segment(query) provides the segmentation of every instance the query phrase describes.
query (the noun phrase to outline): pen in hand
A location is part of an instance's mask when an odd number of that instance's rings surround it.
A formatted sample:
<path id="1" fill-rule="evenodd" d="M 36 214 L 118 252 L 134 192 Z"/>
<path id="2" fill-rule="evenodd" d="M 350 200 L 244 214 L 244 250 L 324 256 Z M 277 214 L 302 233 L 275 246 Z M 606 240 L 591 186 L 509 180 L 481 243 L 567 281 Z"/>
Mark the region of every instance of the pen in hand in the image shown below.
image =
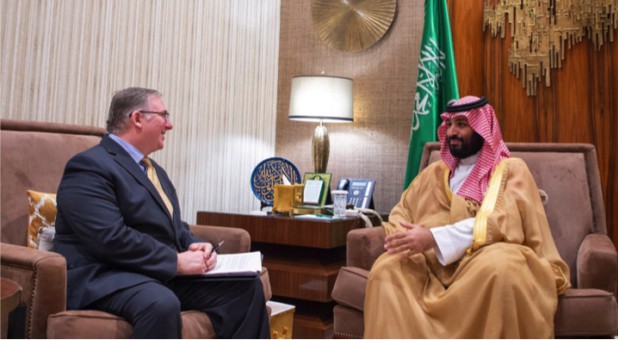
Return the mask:
<path id="1" fill-rule="evenodd" d="M 217 251 L 220 247 L 220 246 L 224 244 L 224 240 L 221 241 L 213 247 L 209 254 L 209 258 L 212 254 L 212 253 Z"/>

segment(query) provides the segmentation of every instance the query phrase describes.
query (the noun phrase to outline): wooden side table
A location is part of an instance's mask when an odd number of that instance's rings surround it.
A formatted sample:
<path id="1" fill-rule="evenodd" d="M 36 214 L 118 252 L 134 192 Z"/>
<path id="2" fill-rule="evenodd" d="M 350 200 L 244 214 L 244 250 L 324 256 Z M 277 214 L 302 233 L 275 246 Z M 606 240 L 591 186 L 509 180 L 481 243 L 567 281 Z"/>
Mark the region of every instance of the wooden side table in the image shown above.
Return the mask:
<path id="1" fill-rule="evenodd" d="M 197 224 L 233 227 L 247 230 L 251 236 L 252 250 L 261 251 L 264 256 L 263 265 L 268 268 L 273 295 L 277 300 L 297 306 L 294 316 L 294 338 L 333 338 L 333 312 L 334 302 L 330 296 L 339 270 L 345 263 L 347 233 L 352 229 L 364 227 L 364 222 L 361 218 L 338 219 L 310 219 L 299 217 L 270 216 L 208 212 L 197 212 Z"/>
<path id="2" fill-rule="evenodd" d="M 9 325 L 8 321 L 10 312 L 16 309 L 19 305 L 21 298 L 22 287 L 19 284 L 12 280 L 4 278 L 0 278 L 0 282 L 1 300 L 0 304 L 1 322 L 1 327 L 2 331 L 1 333 L 2 339 L 7 338 Z"/>

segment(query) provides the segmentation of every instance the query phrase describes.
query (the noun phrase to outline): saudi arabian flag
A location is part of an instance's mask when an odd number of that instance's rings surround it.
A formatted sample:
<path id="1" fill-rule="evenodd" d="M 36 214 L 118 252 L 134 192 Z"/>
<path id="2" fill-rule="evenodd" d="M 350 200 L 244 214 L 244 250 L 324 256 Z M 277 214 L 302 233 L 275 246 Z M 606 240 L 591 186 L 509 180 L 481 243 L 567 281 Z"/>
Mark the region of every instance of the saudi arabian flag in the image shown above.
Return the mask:
<path id="1" fill-rule="evenodd" d="M 440 114 L 444 112 L 447 103 L 451 100 L 459 98 L 455 63 L 452 42 L 448 12 L 446 0 L 425 0 L 425 20 L 420 52 L 416 90 L 414 100 L 414 105 L 412 127 L 407 167 L 404 185 L 404 190 L 407 188 L 418 172 L 424 144 L 428 142 L 437 140 L 437 128 L 441 122 Z"/>

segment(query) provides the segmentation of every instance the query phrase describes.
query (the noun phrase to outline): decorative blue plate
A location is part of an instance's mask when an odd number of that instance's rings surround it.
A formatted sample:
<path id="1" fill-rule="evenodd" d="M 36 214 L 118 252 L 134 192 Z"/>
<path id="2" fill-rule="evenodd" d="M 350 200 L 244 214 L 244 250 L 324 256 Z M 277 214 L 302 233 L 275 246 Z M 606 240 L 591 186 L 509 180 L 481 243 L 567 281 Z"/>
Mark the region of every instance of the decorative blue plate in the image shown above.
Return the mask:
<path id="1" fill-rule="evenodd" d="M 283 176 L 285 176 L 291 184 L 301 183 L 302 181 L 299 171 L 295 165 L 285 158 L 277 157 L 273 157 L 261 161 L 255 168 L 251 176 L 251 187 L 254 194 L 264 205 L 272 206 L 274 198 L 274 184 L 284 184 Z"/>

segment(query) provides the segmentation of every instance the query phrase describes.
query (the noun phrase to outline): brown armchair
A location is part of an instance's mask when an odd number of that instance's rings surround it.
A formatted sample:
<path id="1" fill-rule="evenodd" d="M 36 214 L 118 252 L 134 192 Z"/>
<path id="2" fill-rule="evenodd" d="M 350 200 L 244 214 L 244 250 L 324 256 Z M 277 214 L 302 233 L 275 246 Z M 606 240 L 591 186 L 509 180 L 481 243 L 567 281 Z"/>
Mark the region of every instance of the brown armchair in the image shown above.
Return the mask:
<path id="1" fill-rule="evenodd" d="M 555 336 L 560 337 L 606 336 L 613 337 L 618 333 L 618 308 L 615 297 L 617 284 L 618 255 L 612 241 L 608 236 L 596 152 L 593 146 L 588 144 L 512 143 L 507 144 L 513 157 L 523 158 L 530 169 L 544 199 L 545 208 L 554 240 L 562 257 L 570 267 L 572 288 L 560 297 L 555 317 Z M 385 234 L 382 227 L 352 230 L 347 237 L 347 265 L 340 270 L 331 296 L 337 303 L 334 309 L 334 332 L 336 337 L 359 338 L 363 336 L 364 329 L 363 312 L 367 274 L 377 257 L 384 252 L 383 246 Z M 425 147 L 420 168 L 440 159 L 438 143 L 428 143 Z"/>
<path id="2" fill-rule="evenodd" d="M 64 257 L 56 253 L 25 247 L 28 221 L 28 202 L 25 190 L 30 189 L 45 192 L 56 192 L 65 164 L 74 154 L 98 143 L 104 133 L 103 129 L 81 126 L 7 120 L 3 119 L 0 124 L 1 186 L 1 241 L 0 246 L 1 276 L 15 281 L 22 287 L 21 302 L 23 309 L 23 336 L 29 338 L 130 338 L 132 326 L 123 319 L 107 313 L 96 311 L 66 311 L 66 263 Z M 244 229 L 194 225 L 190 228 L 200 238 L 216 241 L 226 240 L 219 252 L 224 253 L 249 251 L 251 240 L 249 234 Z M 196 311 L 188 311 L 182 313 L 183 329 L 182 334 L 184 338 L 215 338 L 210 321 L 206 314 Z M 267 270 L 263 270 L 262 278 L 266 300 L 272 298 Z"/>

